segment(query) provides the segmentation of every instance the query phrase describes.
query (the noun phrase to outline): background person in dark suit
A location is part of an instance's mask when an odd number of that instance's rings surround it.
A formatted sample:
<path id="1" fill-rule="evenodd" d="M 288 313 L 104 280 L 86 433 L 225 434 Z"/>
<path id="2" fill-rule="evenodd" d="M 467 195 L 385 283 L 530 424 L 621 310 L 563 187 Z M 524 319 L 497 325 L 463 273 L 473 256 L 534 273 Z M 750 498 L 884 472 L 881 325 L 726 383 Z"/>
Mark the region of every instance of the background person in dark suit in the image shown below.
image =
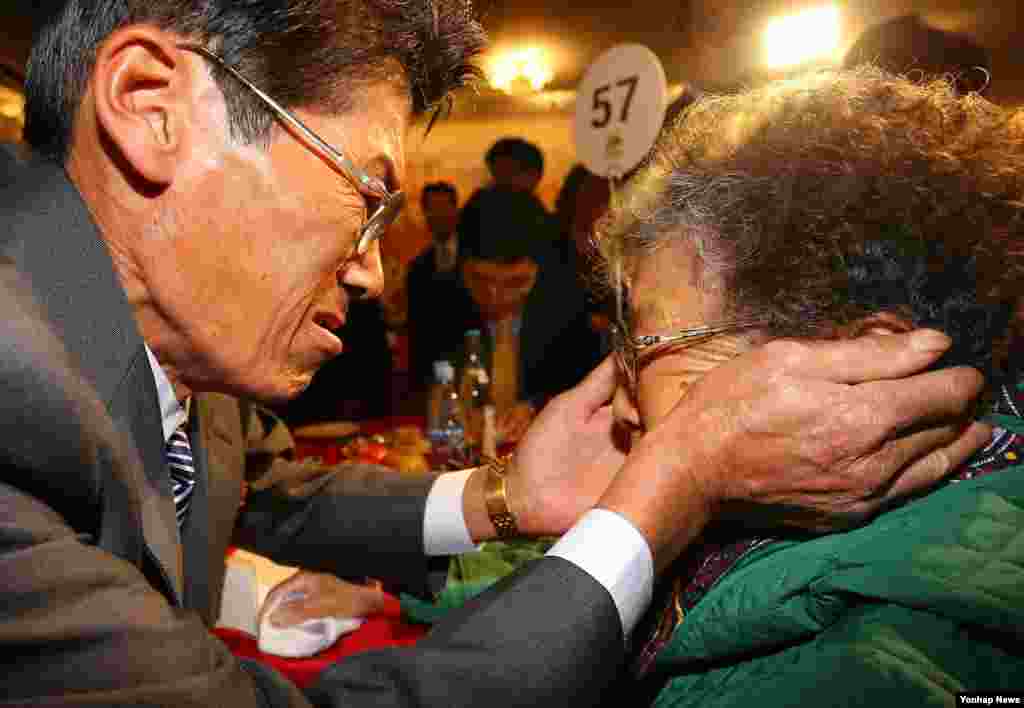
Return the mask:
<path id="1" fill-rule="evenodd" d="M 485 155 L 485 162 L 493 178 L 494 185 L 529 193 L 535 192 L 543 176 L 544 166 L 543 153 L 536 145 L 521 137 L 505 137 L 494 143 Z"/>
<path id="2" fill-rule="evenodd" d="M 491 176 L 491 181 L 473 192 L 462 208 L 459 221 L 474 223 L 480 219 L 479 211 L 488 194 L 496 188 L 505 190 L 521 192 L 531 198 L 537 208 L 547 213 L 546 209 L 535 193 L 544 173 L 544 160 L 542 151 L 533 143 L 521 137 L 505 137 L 496 141 L 485 154 L 484 161 Z"/>
<path id="3" fill-rule="evenodd" d="M 473 300 L 474 328 L 480 329 L 493 373 L 493 387 L 500 390 L 506 374 L 514 384 L 507 398 L 532 403 L 537 410 L 549 398 L 577 384 L 603 357 L 599 337 L 588 327 L 585 294 L 578 284 L 575 269 L 555 256 L 559 238 L 553 220 L 529 193 L 494 186 L 481 192 L 476 210 L 463 213 L 459 223 L 463 277 Z M 504 357 L 496 349 L 496 344 L 507 339 L 511 351 Z M 511 330 L 511 337 L 503 337 L 502 328 Z M 498 367 L 494 354 L 504 362 Z"/>
<path id="4" fill-rule="evenodd" d="M 421 202 L 433 243 L 413 260 L 407 275 L 408 312 L 407 325 L 410 353 L 410 374 L 414 390 L 422 393 L 431 382 L 433 362 L 442 359 L 451 359 L 454 366 L 460 365 L 455 357 L 464 332 L 472 315 L 472 303 L 463 283 L 460 268 L 461 261 L 457 228 L 459 210 L 455 187 L 449 183 L 437 182 L 426 185 L 421 196 Z"/>
<path id="5" fill-rule="evenodd" d="M 965 370 L 900 380 L 938 357 L 947 341 L 935 332 L 873 338 L 858 345 L 768 349 L 759 357 L 719 368 L 627 456 L 612 444 L 609 403 L 616 371 L 609 360 L 579 387 L 546 407 L 500 478 L 487 468 L 408 481 L 371 467 L 293 497 L 262 489 L 237 515 L 246 424 L 238 399 L 282 400 L 304 389 L 318 367 L 343 347 L 331 332 L 344 322 L 349 299 L 382 290 L 377 239 L 395 214 L 409 120 L 473 72 L 467 66 L 483 36 L 463 3 L 323 3 L 70 0 L 46 4 L 29 66 L 26 138 L 46 162 L 27 166 L 0 194 L 0 249 L 28 278 L 33 295 L 67 354 L 37 346 L 39 364 L 23 360 L 39 320 L 0 339 L 3 422 L 0 453 L 0 628 L 3 696 L 19 704 L 188 705 L 584 705 L 596 703 L 624 657 L 625 640 L 649 597 L 653 577 L 721 510 L 755 495 L 781 521 L 811 518 L 816 529 L 868 514 L 891 497 L 934 479 L 978 441 L 960 438 L 955 424 L 980 386 L 977 373 Z M 428 557 L 470 547 L 512 523 L 526 535 L 566 533 L 550 553 L 445 619 L 415 649 L 368 652 L 331 667 L 303 695 L 267 667 L 234 661 L 206 628 L 229 534 L 281 562 L 428 585 Z M 69 399 L 73 367 L 105 408 L 51 404 Z M 757 466 L 737 457 L 753 435 L 776 441 Z M 335 159 L 295 121 L 296 116 L 346 153 Z M 123 435 L 142 463 L 125 462 L 110 440 Z M 249 80 L 294 110 L 287 114 L 251 88 Z M 810 471 L 820 492 L 809 502 L 804 493 Z M 948 424 L 920 432 L 920 419 Z M 779 400 L 773 408 L 751 406 L 753 400 Z"/>

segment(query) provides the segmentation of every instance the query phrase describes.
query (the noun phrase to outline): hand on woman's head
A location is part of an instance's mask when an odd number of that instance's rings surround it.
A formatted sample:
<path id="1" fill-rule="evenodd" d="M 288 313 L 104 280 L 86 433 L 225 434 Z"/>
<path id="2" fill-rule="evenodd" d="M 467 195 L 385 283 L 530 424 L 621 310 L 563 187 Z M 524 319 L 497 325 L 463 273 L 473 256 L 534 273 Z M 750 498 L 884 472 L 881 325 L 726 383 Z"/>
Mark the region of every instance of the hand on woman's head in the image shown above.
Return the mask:
<path id="1" fill-rule="evenodd" d="M 864 521 L 891 501 L 935 482 L 985 442 L 985 428 L 967 425 L 972 403 L 984 384 L 977 371 L 961 367 L 920 374 L 949 347 L 949 338 L 937 332 L 920 330 L 905 334 L 869 335 L 847 340 L 803 342 L 779 339 L 711 370 L 689 389 L 669 415 L 635 445 L 626 464 L 599 504 L 629 518 L 647 538 L 658 565 L 671 561 L 712 517 L 737 514 L 770 525 L 795 525 L 815 530 L 847 527 Z"/>
<path id="2" fill-rule="evenodd" d="M 950 341 L 945 335 L 928 329 L 903 333 L 865 333 L 852 338 L 829 341 L 776 340 L 702 380 L 691 392 L 687 405 L 717 410 L 727 435 L 734 437 L 728 447 L 731 472 L 709 478 L 712 497 L 718 499 L 722 510 L 762 508 L 770 521 L 823 530 L 861 523 L 887 503 L 934 482 L 964 460 L 986 437 L 970 426 L 974 399 L 985 385 L 977 370 L 962 368 L 920 373 L 943 354 Z M 901 477 L 912 470 L 913 490 Z M 978 445 L 964 448 L 962 437 Z"/>

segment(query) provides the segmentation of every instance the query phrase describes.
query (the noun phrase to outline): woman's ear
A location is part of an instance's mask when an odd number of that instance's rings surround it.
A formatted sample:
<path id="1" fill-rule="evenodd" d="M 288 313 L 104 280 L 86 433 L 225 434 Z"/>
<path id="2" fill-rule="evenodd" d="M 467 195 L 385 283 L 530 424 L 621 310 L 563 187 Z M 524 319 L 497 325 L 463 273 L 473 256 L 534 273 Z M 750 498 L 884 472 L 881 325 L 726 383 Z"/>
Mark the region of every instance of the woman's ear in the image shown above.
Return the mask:
<path id="1" fill-rule="evenodd" d="M 188 63 L 182 60 L 182 51 L 177 48 L 174 35 L 149 25 L 133 25 L 114 32 L 98 49 L 91 81 L 92 104 L 102 137 L 118 151 L 119 157 L 145 182 L 162 188 L 170 184 L 185 144 L 185 129 L 191 122 L 189 115 L 193 98 Z"/>
<path id="2" fill-rule="evenodd" d="M 895 313 L 887 311 L 882 311 L 858 319 L 840 328 L 838 333 L 840 337 L 854 338 L 870 334 L 895 334 L 908 332 L 914 329 L 912 322 L 907 318 Z"/>

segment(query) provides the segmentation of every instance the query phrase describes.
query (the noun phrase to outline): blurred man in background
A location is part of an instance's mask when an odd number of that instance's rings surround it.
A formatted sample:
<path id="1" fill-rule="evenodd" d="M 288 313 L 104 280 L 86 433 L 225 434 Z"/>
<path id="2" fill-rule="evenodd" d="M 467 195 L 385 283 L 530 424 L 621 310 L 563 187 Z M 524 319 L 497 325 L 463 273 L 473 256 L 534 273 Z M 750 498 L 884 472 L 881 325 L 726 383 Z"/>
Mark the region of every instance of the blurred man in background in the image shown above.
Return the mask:
<path id="1" fill-rule="evenodd" d="M 451 183 L 436 182 L 425 186 L 421 196 L 421 203 L 433 243 L 415 258 L 410 266 L 407 278 L 408 312 L 407 328 L 409 339 L 411 380 L 415 391 L 422 392 L 431 381 L 433 361 L 449 358 L 456 367 L 460 363 L 454 359 L 460 341 L 472 315 L 472 304 L 463 282 L 460 266 L 461 256 L 457 226 L 459 213 L 456 188 Z"/>

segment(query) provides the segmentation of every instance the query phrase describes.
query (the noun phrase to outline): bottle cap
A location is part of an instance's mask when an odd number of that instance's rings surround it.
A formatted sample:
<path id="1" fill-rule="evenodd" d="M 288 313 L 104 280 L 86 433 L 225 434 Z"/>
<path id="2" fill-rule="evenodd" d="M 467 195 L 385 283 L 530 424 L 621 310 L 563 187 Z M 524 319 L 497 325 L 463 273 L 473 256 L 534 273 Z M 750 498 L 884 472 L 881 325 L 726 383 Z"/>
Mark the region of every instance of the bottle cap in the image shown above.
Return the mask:
<path id="1" fill-rule="evenodd" d="M 440 383 L 451 383 L 454 379 L 454 369 L 451 363 L 446 360 L 440 360 L 434 362 L 433 366 L 435 379 Z"/>

